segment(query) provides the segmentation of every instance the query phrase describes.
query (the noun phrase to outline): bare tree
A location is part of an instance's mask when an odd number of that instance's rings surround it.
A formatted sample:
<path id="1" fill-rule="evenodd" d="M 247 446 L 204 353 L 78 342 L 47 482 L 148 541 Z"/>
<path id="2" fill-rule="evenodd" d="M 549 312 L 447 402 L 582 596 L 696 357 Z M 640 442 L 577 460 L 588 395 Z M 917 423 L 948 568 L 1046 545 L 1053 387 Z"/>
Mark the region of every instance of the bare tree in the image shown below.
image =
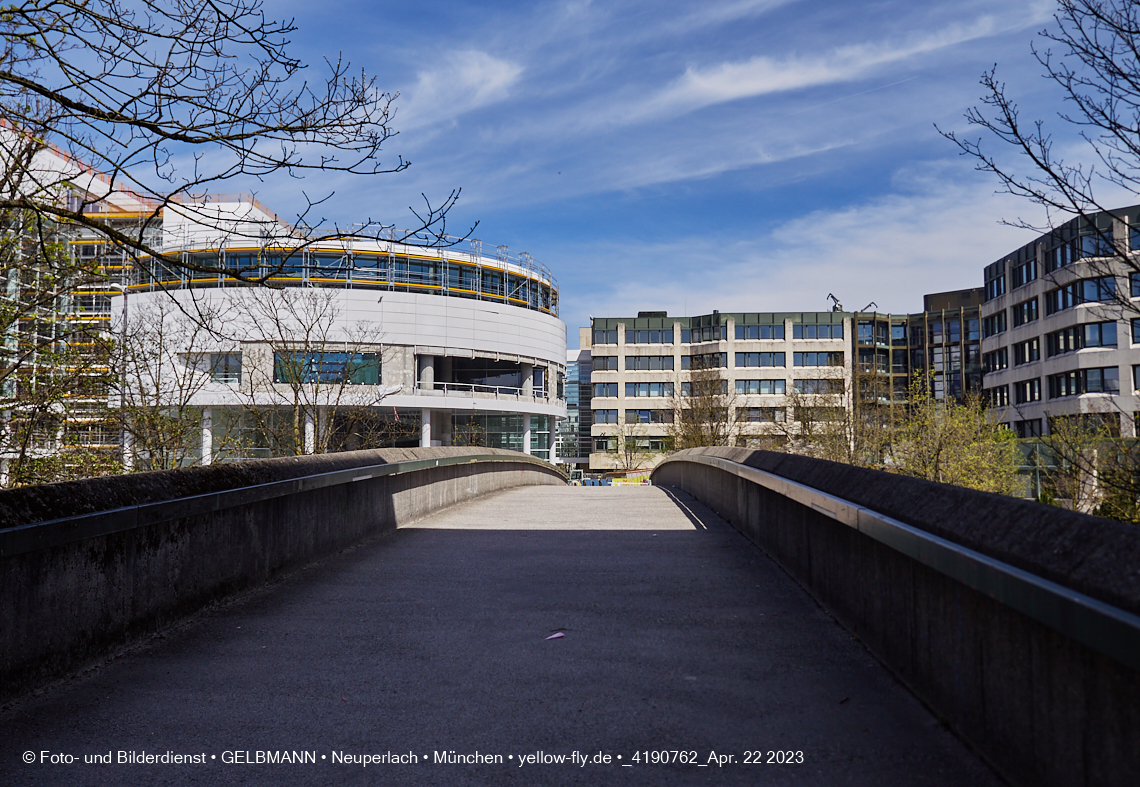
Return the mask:
<path id="1" fill-rule="evenodd" d="M 729 389 L 728 380 L 721 374 L 719 366 L 695 355 L 691 361 L 688 379 L 679 383 L 674 389 L 673 406 L 673 422 L 669 427 L 669 434 L 674 449 L 708 446 L 735 446 L 741 431 L 735 392 Z"/>
<path id="2" fill-rule="evenodd" d="M 383 431 L 387 422 L 376 408 L 395 387 L 382 385 L 381 372 L 383 357 L 382 336 L 367 323 L 349 324 L 338 306 L 337 291 L 314 288 L 271 289 L 267 288 L 231 290 L 231 307 L 235 323 L 246 332 L 239 338 L 242 346 L 240 395 L 244 413 L 258 437 L 274 455 L 307 454 L 343 450 L 351 442 L 355 448 Z"/>
<path id="3" fill-rule="evenodd" d="M 1059 0 L 1053 25 L 1039 32 L 1045 47 L 1033 46 L 1033 53 L 1048 80 L 1061 90 L 1066 109 L 1059 112 L 1055 122 L 1063 132 L 1075 132 L 1082 143 L 1077 161 L 1066 160 L 1059 151 L 1070 143 L 1064 135 L 1059 146 L 1052 125 L 1042 120 L 1023 120 L 1017 104 L 997 75 L 996 66 L 982 75 L 982 106 L 969 109 L 966 120 L 983 131 L 985 139 L 941 132 L 976 162 L 977 169 L 995 175 L 1003 191 L 1024 198 L 1045 208 L 1045 226 L 1021 219 L 1007 220 L 1006 224 L 1045 233 L 1075 217 L 1084 218 L 1084 235 L 1072 258 L 1085 260 L 1088 267 L 1104 276 L 1140 271 L 1140 263 L 1120 233 L 1131 229 L 1101 197 L 1103 193 L 1140 195 L 1140 5 L 1130 0 Z M 1128 288 L 1116 287 L 1110 297 L 1117 305 L 1135 312 Z M 1113 217 L 1113 226 L 1097 225 L 1092 217 L 1101 212 Z"/>
<path id="4" fill-rule="evenodd" d="M 325 61 L 328 73 L 321 79 L 303 79 L 306 65 L 286 52 L 293 23 L 267 20 L 259 0 L 155 0 L 139 4 L 115 0 L 47 3 L 25 2 L 5 8 L 0 24 L 0 210 L 23 211 L 39 219 L 83 229 L 134 254 L 145 255 L 170 267 L 256 280 L 274 274 L 262 262 L 239 264 L 220 257 L 213 261 L 192 260 L 164 251 L 154 239 L 161 222 L 179 218 L 280 249 L 278 267 L 305 245 L 329 234 L 342 238 L 351 228 L 314 229 L 325 222 L 313 212 L 324 198 L 309 198 L 290 226 L 272 217 L 235 226 L 210 208 L 210 196 L 234 182 L 281 174 L 299 178 L 310 172 L 368 175 L 398 172 L 409 165 L 400 157 L 386 164 L 378 159 L 383 144 L 391 138 L 394 94 L 379 91 L 375 81 L 338 58 Z M 384 234 L 384 238 L 431 244 L 445 243 L 446 213 L 459 194 L 454 191 L 440 203 L 415 213 L 415 229 L 397 234 L 371 220 L 350 232 Z M 140 219 L 127 225 L 106 221 L 106 210 L 129 203 Z"/>
<path id="5" fill-rule="evenodd" d="M 213 304 L 195 303 L 189 313 L 167 298 L 156 298 L 131 313 L 116 349 L 114 382 L 111 395 L 113 400 L 122 385 L 120 418 L 129 442 L 126 448 L 139 458 L 143 469 L 169 469 L 198 463 L 201 459 L 202 404 L 199 399 L 214 377 L 212 365 L 219 354 L 208 351 L 216 346 L 225 315 Z M 214 438 L 214 451 L 225 451 L 225 433 Z"/>

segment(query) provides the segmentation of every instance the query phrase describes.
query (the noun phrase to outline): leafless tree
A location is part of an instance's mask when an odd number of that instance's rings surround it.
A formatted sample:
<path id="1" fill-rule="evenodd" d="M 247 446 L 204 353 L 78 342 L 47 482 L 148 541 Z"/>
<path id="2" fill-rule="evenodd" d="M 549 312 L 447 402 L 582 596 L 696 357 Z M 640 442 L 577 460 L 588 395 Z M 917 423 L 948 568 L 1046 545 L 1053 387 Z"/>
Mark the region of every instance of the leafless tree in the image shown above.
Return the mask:
<path id="1" fill-rule="evenodd" d="M 168 469 L 195 464 L 201 460 L 202 394 L 212 383 L 212 368 L 221 328 L 226 319 L 215 303 L 193 305 L 193 318 L 167 298 L 156 298 L 129 314 L 129 324 L 118 333 L 111 398 L 115 400 L 122 385 L 120 421 L 128 439 L 127 449 L 140 459 L 139 466 L 146 469 Z M 226 435 L 221 432 L 213 441 L 213 451 L 225 451 Z"/>
<path id="2" fill-rule="evenodd" d="M 403 158 L 380 161 L 381 148 L 391 137 L 395 95 L 381 91 L 374 81 L 339 58 L 326 59 L 323 78 L 305 79 L 306 66 L 286 51 L 294 24 L 266 19 L 260 0 L 91 0 L 42 3 L 32 0 L 5 7 L 0 26 L 0 211 L 17 211 L 88 232 L 134 254 L 147 256 L 172 267 L 253 280 L 273 274 L 259 264 L 238 265 L 224 259 L 197 261 L 164 252 L 154 238 L 161 221 L 180 216 L 233 235 L 235 230 L 210 209 L 210 198 L 231 185 L 280 174 L 299 178 L 310 172 L 367 175 L 399 172 L 409 165 Z M 289 226 L 273 217 L 240 230 L 260 243 L 279 246 L 282 259 L 324 236 L 374 232 L 391 239 L 430 244 L 445 243 L 446 215 L 459 193 L 454 191 L 439 203 L 415 212 L 414 229 L 402 234 L 369 220 L 363 229 L 333 226 L 321 232 L 324 221 L 315 212 L 324 197 L 310 197 Z M 127 224 L 106 221 L 107 210 L 121 210 L 125 203 L 138 213 L 138 221 Z"/>
<path id="3" fill-rule="evenodd" d="M 668 429 L 674 450 L 705 446 L 735 446 L 740 433 L 740 425 L 735 392 L 729 389 L 728 382 L 718 366 L 705 360 L 700 356 L 693 356 L 687 380 L 679 381 L 674 390 L 673 405 L 673 422 Z"/>
<path id="4" fill-rule="evenodd" d="M 1140 271 L 1140 266 L 1127 241 L 1107 226 L 1097 227 L 1093 215 L 1105 212 L 1120 222 L 1124 219 L 1101 196 L 1107 192 L 1118 200 L 1120 191 L 1140 196 L 1140 6 L 1132 0 L 1059 0 L 1053 24 L 1039 33 L 1044 45 L 1032 48 L 1046 78 L 1061 91 L 1065 107 L 1052 123 L 1039 119 L 1025 121 L 995 67 L 981 75 L 982 105 L 968 110 L 966 120 L 984 133 L 979 139 L 952 132 L 941 132 L 976 162 L 977 169 L 994 175 L 1003 191 L 1026 199 L 1045 208 L 1045 225 L 1018 218 L 1005 223 L 1045 233 L 1076 217 L 1086 218 L 1087 247 L 1075 250 L 1098 275 Z M 1073 132 L 1082 143 L 1075 162 L 1061 155 Z M 1128 288 L 1115 288 L 1115 304 L 1135 312 Z M 1120 231 L 1129 227 L 1113 222 Z M 1064 133 L 1058 143 L 1057 129 Z"/>
<path id="5" fill-rule="evenodd" d="M 384 397 L 398 389 L 382 385 L 383 337 L 368 323 L 349 324 L 337 304 L 338 292 L 316 288 L 275 289 L 262 287 L 231 290 L 231 312 L 243 332 L 239 339 L 242 348 L 240 394 L 244 415 L 257 437 L 275 455 L 324 453 L 381 439 L 383 430 L 395 428 L 377 409 Z"/>

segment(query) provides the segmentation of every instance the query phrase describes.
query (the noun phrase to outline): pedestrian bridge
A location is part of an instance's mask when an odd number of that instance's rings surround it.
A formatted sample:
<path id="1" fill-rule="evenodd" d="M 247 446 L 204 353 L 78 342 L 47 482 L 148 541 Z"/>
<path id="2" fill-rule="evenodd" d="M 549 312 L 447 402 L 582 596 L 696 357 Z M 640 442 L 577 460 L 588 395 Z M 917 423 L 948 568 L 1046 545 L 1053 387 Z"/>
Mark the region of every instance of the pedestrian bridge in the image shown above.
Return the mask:
<path id="1" fill-rule="evenodd" d="M 484 449 L 418 449 L 277 460 L 88 481 L 0 493 L 0 666 L 5 707 L 0 712 L 0 783 L 7 785 L 254 784 L 865 784 L 869 785 L 1132 784 L 1140 768 L 1140 530 L 1029 503 L 796 457 L 728 448 L 678 453 L 654 472 L 654 487 L 567 487 L 553 468 L 524 455 Z"/>

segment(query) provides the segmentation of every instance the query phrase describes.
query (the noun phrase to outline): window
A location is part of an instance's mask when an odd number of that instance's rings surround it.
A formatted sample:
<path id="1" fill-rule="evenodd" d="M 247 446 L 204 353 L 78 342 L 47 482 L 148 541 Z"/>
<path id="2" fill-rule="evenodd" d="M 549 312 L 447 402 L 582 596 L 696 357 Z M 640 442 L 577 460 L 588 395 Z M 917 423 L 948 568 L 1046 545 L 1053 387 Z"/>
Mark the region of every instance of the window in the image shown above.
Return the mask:
<path id="1" fill-rule="evenodd" d="M 1012 276 L 1013 282 L 1012 287 L 1015 289 L 1037 279 L 1037 266 L 1035 260 L 1031 260 L 1014 267 Z"/>
<path id="2" fill-rule="evenodd" d="M 892 350 L 891 365 L 891 371 L 895 374 L 905 374 L 909 372 L 907 361 L 907 351 L 903 349 L 901 350 Z"/>
<path id="3" fill-rule="evenodd" d="M 1131 298 L 1140 297 L 1140 274 L 1136 273 L 1130 274 L 1130 286 Z"/>
<path id="4" fill-rule="evenodd" d="M 1079 280 L 1045 294 L 1046 314 L 1053 314 L 1076 306 L 1084 303 L 1112 301 L 1115 297 L 1115 277 L 1108 276 Z"/>
<path id="5" fill-rule="evenodd" d="M 660 343 L 673 344 L 673 332 L 671 329 L 667 330 L 633 330 L 627 329 L 625 333 L 625 344 L 658 344 Z"/>
<path id="6" fill-rule="evenodd" d="M 1006 311 L 1004 309 L 983 319 L 983 335 L 987 338 L 1003 332 L 1007 329 Z"/>
<path id="7" fill-rule="evenodd" d="M 727 353 L 707 353 L 688 356 L 682 356 L 682 369 L 694 369 L 727 368 Z"/>
<path id="8" fill-rule="evenodd" d="M 754 422 L 767 423 L 777 422 L 781 423 L 785 421 L 786 417 L 786 408 L 768 407 L 739 408 L 740 420 L 746 422 Z"/>
<path id="9" fill-rule="evenodd" d="M 781 395 L 785 394 L 786 388 L 786 380 L 763 380 L 755 379 L 753 380 L 737 380 L 735 383 L 735 393 L 739 395 Z"/>
<path id="10" fill-rule="evenodd" d="M 811 366 L 842 366 L 844 363 L 844 353 L 840 352 L 797 352 L 792 354 L 794 355 L 794 366 L 800 367 Z"/>
<path id="11" fill-rule="evenodd" d="M 754 340 L 777 339 L 781 340 L 785 338 L 785 328 L 783 324 L 777 325 L 743 325 L 737 324 L 735 328 L 735 338 L 738 340 Z"/>
<path id="12" fill-rule="evenodd" d="M 891 325 L 891 342 L 892 346 L 906 346 L 906 333 L 907 327 L 905 323 L 895 323 Z"/>
<path id="13" fill-rule="evenodd" d="M 644 382 L 640 383 L 625 383 L 625 397 L 669 397 L 673 396 L 674 386 L 673 382 Z"/>
<path id="14" fill-rule="evenodd" d="M 1032 339 L 1018 343 L 1013 346 L 1014 354 L 1014 365 L 1017 366 L 1040 360 L 1039 338 Z"/>
<path id="15" fill-rule="evenodd" d="M 1133 390 L 1140 390 L 1140 366 L 1133 366 Z M 1136 431 L 1140 432 L 1140 430 Z"/>
<path id="16" fill-rule="evenodd" d="M 674 360 L 673 356 L 626 356 L 626 360 L 625 367 L 627 371 L 649 371 L 670 370 L 674 370 Z"/>
<path id="17" fill-rule="evenodd" d="M 966 341 L 979 341 L 979 318 L 970 318 L 966 320 L 967 332 Z"/>
<path id="18" fill-rule="evenodd" d="M 380 361 L 378 353 L 324 352 L 276 352 L 274 362 L 274 383 L 321 383 L 379 385 Z"/>
<path id="19" fill-rule="evenodd" d="M 781 352 L 754 352 L 752 353 L 735 353 L 735 366 L 739 368 L 758 367 L 781 367 L 785 366 L 785 353 Z"/>
<path id="20" fill-rule="evenodd" d="M 593 397 L 614 397 L 618 396 L 618 383 L 614 382 L 608 383 L 593 383 Z"/>
<path id="21" fill-rule="evenodd" d="M 241 352 L 237 353 L 218 353 L 210 355 L 210 376 L 212 381 L 225 384 L 240 384 L 241 370 Z"/>
<path id="22" fill-rule="evenodd" d="M 1131 340 L 1133 344 L 1140 344 L 1140 319 L 1133 319 L 1131 323 L 1131 328 L 1132 336 Z"/>
<path id="23" fill-rule="evenodd" d="M 594 356 L 592 359 L 592 371 L 618 371 L 618 356 Z"/>
<path id="24" fill-rule="evenodd" d="M 728 391 L 728 380 L 720 380 L 718 381 L 712 381 L 702 386 L 703 393 L 699 394 L 703 396 L 720 394 L 721 395 L 727 395 Z M 687 397 L 692 395 L 692 383 L 687 381 L 682 383 L 681 396 Z M 719 382 L 719 389 L 718 391 L 715 382 Z"/>
<path id="25" fill-rule="evenodd" d="M 1049 357 L 1075 351 L 1087 347 L 1111 347 L 1117 344 L 1116 322 L 1102 322 L 1075 326 L 1057 331 L 1046 336 L 1046 349 Z"/>
<path id="26" fill-rule="evenodd" d="M 1036 297 L 1035 297 L 1021 303 L 1012 306 L 1013 322 L 1014 328 L 1038 319 L 1038 302 Z"/>
<path id="27" fill-rule="evenodd" d="M 1052 399 L 1088 393 L 1119 393 L 1119 370 L 1116 366 L 1105 368 L 1081 369 L 1048 377 L 1048 397 Z"/>
<path id="28" fill-rule="evenodd" d="M 986 353 L 982 357 L 982 367 L 984 373 L 989 373 L 1008 368 L 1008 353 L 1007 348 L 999 348 L 1001 349 Z"/>
<path id="29" fill-rule="evenodd" d="M 599 437 L 594 439 L 594 451 L 598 453 L 615 452 L 617 442 L 616 438 L 606 437 Z"/>
<path id="30" fill-rule="evenodd" d="M 646 409 L 639 410 L 627 409 L 625 412 L 625 420 L 627 424 L 637 423 L 652 424 L 660 424 L 673 423 L 673 414 L 672 410 L 662 410 L 658 409 L 654 410 Z"/>
<path id="31" fill-rule="evenodd" d="M 793 326 L 793 339 L 843 339 L 843 324 L 827 325 L 807 325 L 797 324 Z"/>
<path id="32" fill-rule="evenodd" d="M 846 413 L 842 407 L 805 407 L 797 406 L 794 410 L 794 417 L 797 422 L 834 422 L 841 421 Z"/>
<path id="33" fill-rule="evenodd" d="M 1083 326 L 1084 347 L 1115 347 L 1117 343 L 1117 327 L 1115 322 L 1088 323 Z"/>
<path id="34" fill-rule="evenodd" d="M 1072 249 L 1071 245 L 1064 242 L 1046 252 L 1046 271 L 1051 272 L 1071 264 L 1073 260 Z"/>
<path id="35" fill-rule="evenodd" d="M 1006 283 L 1004 271 L 1004 262 L 999 262 L 987 267 L 985 272 L 986 278 L 985 286 L 986 290 L 986 302 L 1002 295 L 1006 292 Z"/>
<path id="36" fill-rule="evenodd" d="M 1013 386 L 1014 390 L 1014 399 L 1016 404 L 1024 404 L 1041 400 L 1041 382 L 1039 378 L 1016 382 Z"/>
<path id="37" fill-rule="evenodd" d="M 985 398 L 991 407 L 1004 407 L 1009 405 L 1009 385 L 1002 385 L 984 389 L 983 394 Z"/>
<path id="38" fill-rule="evenodd" d="M 593 424 L 617 424 L 617 409 L 604 409 L 602 410 L 593 410 Z"/>
<path id="39" fill-rule="evenodd" d="M 816 378 L 812 379 L 797 379 L 793 381 L 793 389 L 796 393 L 809 394 L 842 394 L 844 390 L 844 380 L 836 378 Z"/>
<path id="40" fill-rule="evenodd" d="M 1014 427 L 1018 437 L 1023 439 L 1042 436 L 1041 425 L 1041 419 L 1028 419 L 1014 422 Z"/>
<path id="41" fill-rule="evenodd" d="M 617 331 L 616 330 L 595 330 L 593 344 L 617 344 Z"/>
<path id="42" fill-rule="evenodd" d="M 1079 236 L 1078 259 L 1109 256 L 1115 253 L 1113 245 L 1113 229 L 1110 228 Z"/>
<path id="43" fill-rule="evenodd" d="M 715 326 L 700 328 L 682 329 L 681 343 L 695 343 L 727 339 L 727 325 L 722 326 Z"/>

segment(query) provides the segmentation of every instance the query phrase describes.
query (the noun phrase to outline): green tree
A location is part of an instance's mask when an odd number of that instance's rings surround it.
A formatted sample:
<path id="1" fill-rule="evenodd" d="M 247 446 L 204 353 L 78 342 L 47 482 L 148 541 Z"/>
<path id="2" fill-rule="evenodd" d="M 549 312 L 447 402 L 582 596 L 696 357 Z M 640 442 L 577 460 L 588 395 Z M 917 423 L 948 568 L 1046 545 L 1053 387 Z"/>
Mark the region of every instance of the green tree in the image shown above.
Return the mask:
<path id="1" fill-rule="evenodd" d="M 1005 426 L 994 422 L 987 414 L 984 405 L 978 397 L 971 395 L 960 403 L 952 399 L 936 399 L 917 377 L 911 386 L 908 406 L 893 419 L 886 469 L 905 475 L 1000 494 L 1013 495 L 1019 492 L 1018 480 L 1019 454 L 1015 435 Z"/>

